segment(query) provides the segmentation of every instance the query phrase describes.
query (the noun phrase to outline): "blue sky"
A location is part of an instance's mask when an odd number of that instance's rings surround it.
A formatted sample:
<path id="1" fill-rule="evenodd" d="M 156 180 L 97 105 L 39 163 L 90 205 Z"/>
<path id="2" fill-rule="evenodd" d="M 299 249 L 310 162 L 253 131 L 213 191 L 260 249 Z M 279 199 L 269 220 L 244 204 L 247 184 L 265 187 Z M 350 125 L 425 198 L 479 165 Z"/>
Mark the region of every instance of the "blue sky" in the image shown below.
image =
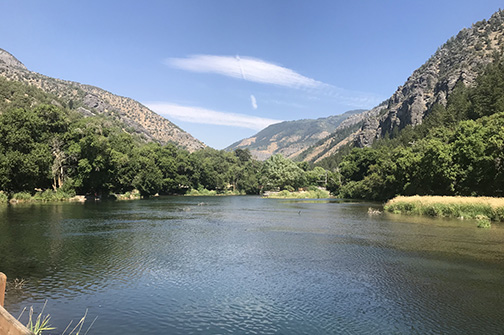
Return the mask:
<path id="1" fill-rule="evenodd" d="M 251 136 L 269 124 L 283 120 L 324 117 L 359 108 L 371 108 L 387 98 L 450 37 L 477 21 L 488 18 L 503 5 L 501 1 L 485 0 L 432 1 L 428 0 L 306 1 L 284 0 L 250 1 L 229 0 L 131 1 L 5 0 L 0 3 L 0 47 L 12 53 L 31 70 L 50 76 L 98 86 L 111 92 L 140 101 L 212 147 L 221 149 L 238 140 Z"/>

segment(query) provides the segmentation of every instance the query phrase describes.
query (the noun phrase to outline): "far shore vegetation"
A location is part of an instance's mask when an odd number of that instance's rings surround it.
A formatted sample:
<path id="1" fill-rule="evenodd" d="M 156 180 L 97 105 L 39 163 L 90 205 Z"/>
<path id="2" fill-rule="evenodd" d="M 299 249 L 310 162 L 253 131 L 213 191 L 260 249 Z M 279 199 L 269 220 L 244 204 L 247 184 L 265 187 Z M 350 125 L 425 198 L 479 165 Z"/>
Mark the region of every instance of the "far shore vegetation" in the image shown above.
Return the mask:
<path id="1" fill-rule="evenodd" d="M 311 188 L 307 190 L 294 191 L 284 190 L 276 192 L 268 192 L 263 195 L 264 198 L 292 199 L 326 199 L 331 197 L 330 192 L 324 189 L 315 188 Z"/>
<path id="2" fill-rule="evenodd" d="M 188 192 L 183 195 L 188 196 L 227 196 L 236 195 L 234 196 L 241 195 L 246 195 L 246 194 L 243 190 L 241 191 L 226 190 L 224 191 L 209 190 L 207 189 L 202 188 L 198 189 L 192 189 L 188 191 Z"/>

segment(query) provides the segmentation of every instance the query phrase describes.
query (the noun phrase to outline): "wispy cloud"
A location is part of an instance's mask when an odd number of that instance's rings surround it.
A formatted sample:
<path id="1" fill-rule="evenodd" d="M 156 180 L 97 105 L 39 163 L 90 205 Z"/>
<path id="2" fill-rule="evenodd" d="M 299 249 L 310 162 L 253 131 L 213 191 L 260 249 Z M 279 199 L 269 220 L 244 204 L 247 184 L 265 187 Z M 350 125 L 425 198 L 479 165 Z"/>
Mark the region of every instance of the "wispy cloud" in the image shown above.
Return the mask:
<path id="1" fill-rule="evenodd" d="M 290 69 L 258 59 L 249 57 L 231 56 L 201 55 L 193 55 L 186 58 L 170 58 L 166 60 L 166 64 L 173 67 L 193 72 L 208 73 L 214 73 L 231 77 L 259 83 L 270 84 L 294 88 L 313 88 L 325 85 L 324 84 L 311 78 L 306 77 Z"/>
<path id="2" fill-rule="evenodd" d="M 329 97 L 335 100 L 339 103 L 360 108 L 371 108 L 375 106 L 385 98 L 372 93 L 349 90 L 331 85 L 302 75 L 291 69 L 256 58 L 235 56 L 197 55 L 192 55 L 185 58 L 169 58 L 165 60 L 165 64 L 175 68 L 193 72 L 206 73 L 213 73 L 247 81 L 305 90 L 310 94 Z"/>
<path id="3" fill-rule="evenodd" d="M 254 95 L 252 95 L 250 96 L 251 100 L 251 104 L 253 109 L 257 109 L 258 108 L 257 101 Z"/>
<path id="4" fill-rule="evenodd" d="M 246 128 L 256 130 L 261 130 L 270 125 L 275 123 L 282 122 L 282 120 L 278 120 L 258 117 L 240 114 L 221 112 L 197 107 L 176 105 L 178 104 L 158 102 L 144 104 L 157 113 L 164 116 L 181 121 L 204 124 L 221 125 Z"/>

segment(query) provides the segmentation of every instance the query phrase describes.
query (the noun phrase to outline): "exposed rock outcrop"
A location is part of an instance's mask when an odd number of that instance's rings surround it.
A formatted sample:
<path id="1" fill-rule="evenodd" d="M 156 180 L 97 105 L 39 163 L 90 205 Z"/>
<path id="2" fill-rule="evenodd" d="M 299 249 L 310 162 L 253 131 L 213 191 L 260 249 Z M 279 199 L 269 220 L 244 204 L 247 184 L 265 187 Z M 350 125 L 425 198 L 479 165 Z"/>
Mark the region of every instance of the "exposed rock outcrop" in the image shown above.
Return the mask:
<path id="1" fill-rule="evenodd" d="M 460 81 L 469 86 L 473 84 L 477 76 L 482 73 L 483 69 L 499 55 L 501 55 L 504 45 L 504 11 L 497 11 L 488 21 L 484 20 L 474 24 L 471 28 L 463 29 L 457 36 L 450 39 L 441 47 L 436 52 L 430 59 L 410 76 L 403 86 L 400 86 L 387 102 L 387 107 L 377 115 L 368 117 L 364 123 L 360 132 L 356 133 L 355 140 L 358 146 L 370 146 L 375 140 L 402 129 L 408 125 L 415 126 L 421 124 L 434 104 L 439 103 L 445 105 L 447 97 L 452 91 L 456 84 Z"/>
<path id="2" fill-rule="evenodd" d="M 18 68 L 23 70 L 27 70 L 27 69 L 23 63 L 22 63 L 11 54 L 8 52 L 2 49 L 0 49 L 0 66 L 10 67 L 14 68 Z"/>

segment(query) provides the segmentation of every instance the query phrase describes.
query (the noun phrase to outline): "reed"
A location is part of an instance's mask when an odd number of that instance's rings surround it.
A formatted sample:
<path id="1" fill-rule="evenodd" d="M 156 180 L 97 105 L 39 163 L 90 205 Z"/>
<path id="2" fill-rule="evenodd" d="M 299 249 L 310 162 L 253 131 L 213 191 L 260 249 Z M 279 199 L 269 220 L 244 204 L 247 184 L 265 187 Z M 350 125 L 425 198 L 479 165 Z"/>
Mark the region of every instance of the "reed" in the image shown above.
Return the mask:
<path id="1" fill-rule="evenodd" d="M 46 300 L 41 311 L 35 319 L 34 314 L 33 306 L 31 306 L 29 311 L 28 322 L 26 326 L 33 334 L 38 335 L 44 335 L 47 331 L 51 331 L 57 329 L 49 324 L 51 319 L 50 314 L 43 315 L 47 302 Z M 83 316 L 72 328 L 73 320 L 69 322 L 69 323 L 61 335 L 81 335 L 83 331 L 84 324 L 87 318 L 88 309 Z M 86 329 L 84 335 L 87 335 L 89 331 L 94 324 L 98 317 L 96 317 Z M 17 320 L 21 318 L 26 308 L 25 306 Z"/>
<path id="2" fill-rule="evenodd" d="M 463 219 L 480 219 L 484 216 L 491 221 L 504 221 L 504 198 L 482 197 L 464 197 L 442 196 L 412 196 L 408 197 L 400 196 L 390 200 L 385 204 L 384 209 L 389 212 L 401 214 L 416 215 L 425 215 L 435 217 L 453 217 Z"/>

